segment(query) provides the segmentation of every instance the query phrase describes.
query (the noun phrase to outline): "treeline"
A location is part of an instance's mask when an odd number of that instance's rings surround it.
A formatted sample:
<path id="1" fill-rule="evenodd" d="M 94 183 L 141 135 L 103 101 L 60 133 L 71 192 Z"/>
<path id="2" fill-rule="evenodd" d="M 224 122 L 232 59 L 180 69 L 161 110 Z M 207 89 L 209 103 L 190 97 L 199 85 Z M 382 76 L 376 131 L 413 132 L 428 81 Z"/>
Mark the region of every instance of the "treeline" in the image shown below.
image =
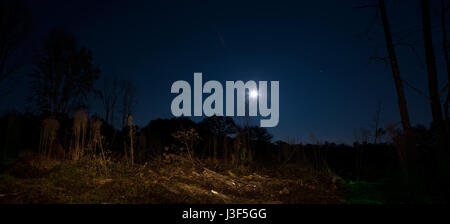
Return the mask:
<path id="1" fill-rule="evenodd" d="M 77 160 L 94 156 L 106 156 L 120 160 L 132 165 L 136 163 L 142 164 L 149 161 L 154 160 L 170 163 L 172 155 L 180 155 L 190 159 L 194 163 L 198 161 L 219 167 L 235 167 L 251 165 L 269 167 L 277 167 L 287 165 L 306 166 L 313 167 L 316 171 L 333 172 L 350 179 L 375 179 L 389 175 L 399 169 L 399 165 L 395 143 L 376 143 L 356 142 L 352 145 L 337 144 L 326 142 L 314 144 L 286 141 L 272 141 L 272 137 L 266 129 L 255 126 L 245 126 L 237 125 L 230 117 L 219 117 L 215 116 L 207 118 L 198 123 L 186 118 L 158 119 L 150 121 L 145 127 L 140 128 L 134 125 L 130 115 L 129 123 L 122 129 L 116 129 L 102 118 L 88 115 L 86 112 L 79 110 L 72 117 L 65 114 L 53 115 L 49 117 L 43 114 L 24 113 L 8 113 L 0 118 L 0 143 L 2 164 L 4 165 L 25 153 L 34 152 L 51 158 Z M 420 126 L 413 129 L 417 135 L 417 148 L 424 152 L 434 147 L 436 138 L 432 130 Z M 429 164 L 424 158 L 423 169 Z"/>
<path id="2" fill-rule="evenodd" d="M 391 144 L 379 143 L 380 125 L 376 124 L 374 130 L 374 145 L 363 142 L 350 146 L 331 144 L 301 144 L 297 142 L 272 142 L 272 136 L 264 129 L 256 126 L 238 125 L 232 119 L 224 117 L 211 117 L 197 123 L 185 118 L 161 119 L 151 121 L 146 127 L 138 128 L 133 121 L 134 106 L 136 102 L 136 87 L 130 82 L 109 78 L 103 73 L 103 84 L 101 88 L 95 88 L 102 76 L 100 67 L 94 63 L 92 50 L 78 44 L 74 35 L 60 29 L 53 30 L 43 42 L 40 50 L 31 66 L 33 70 L 25 72 L 30 82 L 29 102 L 32 109 L 25 113 L 8 113 L 1 118 L 0 139 L 2 162 L 18 156 L 21 151 L 33 151 L 49 157 L 78 160 L 88 156 L 97 155 L 104 157 L 109 153 L 125 159 L 131 165 L 154 158 L 166 161 L 171 161 L 171 155 L 180 154 L 185 156 L 195 163 L 200 159 L 212 161 L 212 163 L 234 166 L 259 163 L 280 165 L 293 163 L 300 164 L 310 163 L 317 169 L 331 169 L 356 177 L 383 171 L 387 173 L 401 166 L 408 185 L 415 185 L 416 181 L 424 183 L 428 177 L 436 176 L 435 185 L 450 186 L 448 179 L 449 169 L 448 162 L 449 158 L 448 141 L 450 120 L 448 114 L 449 93 L 448 82 L 445 88 L 439 90 L 431 33 L 428 1 L 422 0 L 422 10 L 424 45 L 429 83 L 429 103 L 431 107 L 433 124 L 430 129 L 412 127 L 408 113 L 403 85 L 404 81 L 401 77 L 384 1 L 380 0 L 373 6 L 381 16 L 384 34 L 398 99 L 402 130 L 391 129 Z M 21 1 L 2 0 L 1 4 L 0 49 L 11 49 L 7 51 L 0 51 L 0 82 L 14 75 L 18 70 L 12 53 L 22 42 L 28 26 L 28 13 Z M 91 96 L 103 104 L 104 117 L 91 116 L 86 112 L 89 108 L 88 100 Z M 445 35 L 446 11 L 442 11 L 442 16 Z M 444 35 L 443 51 L 447 53 L 447 39 Z M 441 106 L 446 92 L 446 97 Z"/>

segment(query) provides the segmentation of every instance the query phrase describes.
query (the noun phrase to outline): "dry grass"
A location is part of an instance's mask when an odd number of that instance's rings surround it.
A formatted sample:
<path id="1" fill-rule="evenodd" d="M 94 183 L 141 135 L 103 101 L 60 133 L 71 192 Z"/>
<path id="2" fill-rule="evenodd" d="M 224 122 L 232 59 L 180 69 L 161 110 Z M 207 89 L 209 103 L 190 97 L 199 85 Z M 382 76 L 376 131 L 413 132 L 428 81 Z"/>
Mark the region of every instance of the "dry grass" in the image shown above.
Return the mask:
<path id="1" fill-rule="evenodd" d="M 48 119 L 43 120 L 41 129 L 40 144 L 39 148 L 41 153 L 46 156 L 49 157 L 54 153 L 55 145 L 57 138 L 58 130 L 60 126 L 59 122 L 55 119 L 51 118 L 46 118 Z"/>
<path id="2" fill-rule="evenodd" d="M 262 170 L 256 171 L 246 167 L 230 169 L 223 168 L 219 173 L 203 166 L 193 165 L 191 161 L 181 157 L 169 164 L 156 161 L 143 164 L 136 164 L 132 167 L 123 162 L 107 160 L 106 165 L 109 172 L 105 172 L 105 161 L 94 158 L 62 161 L 33 156 L 19 161 L 7 171 L 0 175 L 0 203 L 7 203 L 343 203 L 342 191 L 326 178 L 315 175 L 312 171 L 307 168 L 286 167 L 281 170 Z"/>
<path id="3" fill-rule="evenodd" d="M 86 139 L 87 132 L 88 118 L 88 114 L 84 111 L 80 110 L 80 111 L 75 112 L 73 119 L 73 147 L 71 151 L 72 151 L 72 159 L 77 160 L 82 158 L 84 154 Z"/>

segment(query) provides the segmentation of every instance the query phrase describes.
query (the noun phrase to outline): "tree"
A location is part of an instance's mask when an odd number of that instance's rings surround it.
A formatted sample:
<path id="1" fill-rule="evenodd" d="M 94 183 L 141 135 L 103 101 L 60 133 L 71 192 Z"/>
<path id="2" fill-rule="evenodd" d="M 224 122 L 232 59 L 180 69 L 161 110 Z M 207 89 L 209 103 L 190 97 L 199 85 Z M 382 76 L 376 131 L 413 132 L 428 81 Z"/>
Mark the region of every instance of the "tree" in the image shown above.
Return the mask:
<path id="1" fill-rule="evenodd" d="M 200 124 L 210 131 L 215 135 L 219 136 L 223 136 L 234 133 L 236 130 L 236 125 L 234 121 L 231 117 L 219 116 L 213 115 L 215 116 L 208 117 L 203 120 Z"/>
<path id="2" fill-rule="evenodd" d="M 117 104 L 118 99 L 120 94 L 119 82 L 116 77 L 112 80 L 111 80 L 105 77 L 104 80 L 103 87 L 101 90 L 100 95 L 105 113 L 105 121 L 110 124 L 113 125 L 115 116 L 115 111 Z"/>
<path id="3" fill-rule="evenodd" d="M 257 126 L 251 126 L 249 129 L 249 136 L 251 141 L 254 141 L 266 143 L 270 143 L 273 137 L 267 130 L 268 129 Z"/>
<path id="4" fill-rule="evenodd" d="M 450 100 L 450 63 L 449 52 L 448 54 L 449 48 L 447 43 L 447 39 L 446 18 L 446 14 L 448 9 L 449 8 L 445 5 L 444 0 L 441 0 L 442 9 L 441 14 L 441 25 L 443 37 L 442 38 L 442 46 L 444 51 L 444 55 L 447 72 L 448 79 L 447 88 L 447 95 L 444 106 L 446 126 L 447 128 L 450 123 L 449 110 L 448 111 Z M 447 129 L 448 133 L 450 130 Z"/>
<path id="5" fill-rule="evenodd" d="M 193 128 L 192 128 L 188 130 L 179 130 L 172 134 L 173 138 L 180 144 L 180 147 L 177 147 L 180 152 L 186 152 L 189 158 L 192 162 L 196 161 L 194 159 L 194 150 L 200 137 L 197 131 Z"/>
<path id="6" fill-rule="evenodd" d="M 385 134 L 385 131 L 382 127 L 381 129 L 380 115 L 381 117 L 382 107 L 381 102 L 379 102 L 377 108 L 377 109 L 373 117 L 373 121 L 372 128 L 374 129 L 373 144 L 377 144 L 378 140 Z"/>
<path id="7" fill-rule="evenodd" d="M 18 48 L 25 38 L 29 27 L 29 14 L 27 9 L 23 1 L 19 0 L 0 0 L 0 83 L 16 72 L 18 68 L 17 64 L 14 64 L 13 60 L 16 52 Z"/>
<path id="8" fill-rule="evenodd" d="M 59 29 L 54 29 L 43 43 L 43 53 L 37 59 L 35 63 L 35 67 L 31 75 L 32 80 L 31 83 L 32 94 L 31 98 L 36 104 L 42 112 L 49 112 L 53 114 L 60 113 L 67 113 L 72 112 L 77 109 L 85 107 L 85 101 L 87 100 L 88 94 L 94 91 L 93 84 L 99 77 L 100 73 L 100 69 L 92 63 L 92 52 L 85 47 L 78 47 L 74 36 Z"/>
<path id="9" fill-rule="evenodd" d="M 205 131 L 204 135 L 208 136 L 206 140 L 208 147 L 212 146 L 213 150 L 212 151 L 214 159 L 217 159 L 218 155 L 218 147 L 222 147 L 221 148 L 223 152 L 223 156 L 226 160 L 228 156 L 228 150 L 226 146 L 225 142 L 228 137 L 228 135 L 232 134 L 236 132 L 236 125 L 234 121 L 231 117 L 219 116 L 214 115 L 206 118 L 200 123 L 200 127 Z"/>
<path id="10" fill-rule="evenodd" d="M 133 118 L 130 114 L 127 119 L 128 120 L 127 124 L 129 125 L 127 126 L 129 130 L 128 129 L 129 147 L 129 151 L 131 166 L 135 165 L 134 164 L 134 152 L 135 146 L 134 146 L 136 130 L 137 129 L 135 124 L 133 122 Z M 125 152 L 127 151 L 125 147 Z"/>
<path id="11" fill-rule="evenodd" d="M 393 42 L 388 18 L 387 14 L 384 0 L 379 0 L 378 8 L 380 11 L 383 28 L 385 36 L 386 45 L 389 56 L 391 66 L 395 84 L 398 100 L 398 104 L 400 112 L 401 121 L 404 133 L 405 138 L 400 142 L 398 149 L 398 155 L 403 167 L 406 171 L 408 170 L 407 163 L 408 159 L 407 150 L 413 152 L 409 154 L 414 154 L 414 144 L 411 143 L 413 134 L 412 132 L 410 120 L 407 107 L 407 103 L 405 95 L 401 75 L 400 77 L 400 72 Z"/>
<path id="12" fill-rule="evenodd" d="M 130 81 L 124 81 L 121 86 L 122 100 L 122 127 L 126 127 L 127 123 L 128 116 L 132 114 L 134 112 L 134 108 L 137 102 L 136 97 L 136 86 Z"/>
<path id="13" fill-rule="evenodd" d="M 438 143 L 440 147 L 444 147 L 445 143 L 445 127 L 443 121 L 438 85 L 437 72 L 436 64 L 432 40 L 431 21 L 430 17 L 429 0 L 421 0 L 423 33 L 424 37 L 424 44 L 426 60 L 428 76 L 429 88 L 429 95 L 432 114 L 433 122 L 436 126 L 436 128 L 438 139 Z"/>
<path id="14" fill-rule="evenodd" d="M 400 110 L 400 114 L 403 128 L 407 137 L 412 135 L 411 131 L 411 127 L 410 120 L 407 107 L 407 103 L 405 95 L 401 75 L 400 77 L 400 72 L 393 42 L 388 18 L 387 14 L 384 0 L 380 0 L 378 5 L 381 15 L 382 22 L 385 36 L 387 50 L 388 52 L 393 75 L 398 99 L 398 105 Z"/>

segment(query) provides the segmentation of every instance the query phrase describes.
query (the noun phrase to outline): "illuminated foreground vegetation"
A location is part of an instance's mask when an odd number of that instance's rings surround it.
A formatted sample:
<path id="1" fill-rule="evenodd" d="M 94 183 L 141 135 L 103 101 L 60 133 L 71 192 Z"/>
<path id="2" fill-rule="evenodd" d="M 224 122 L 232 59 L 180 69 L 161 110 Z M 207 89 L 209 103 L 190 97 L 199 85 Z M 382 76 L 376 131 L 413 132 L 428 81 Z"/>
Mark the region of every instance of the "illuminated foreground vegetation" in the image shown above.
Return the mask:
<path id="1" fill-rule="evenodd" d="M 345 190 L 337 181 L 330 176 L 315 171 L 307 166 L 301 168 L 289 165 L 272 169 L 258 167 L 242 166 L 238 168 L 217 167 L 207 160 L 198 161 L 194 164 L 189 160 L 179 156 L 172 156 L 170 163 L 163 160 L 154 160 L 141 165 L 135 164 L 132 168 L 127 162 L 111 159 L 105 160 L 94 157 L 76 161 L 51 159 L 34 155 L 24 157 L 0 175 L 0 203 L 7 203 L 269 203 L 273 204 L 286 203 L 345 203 Z"/>

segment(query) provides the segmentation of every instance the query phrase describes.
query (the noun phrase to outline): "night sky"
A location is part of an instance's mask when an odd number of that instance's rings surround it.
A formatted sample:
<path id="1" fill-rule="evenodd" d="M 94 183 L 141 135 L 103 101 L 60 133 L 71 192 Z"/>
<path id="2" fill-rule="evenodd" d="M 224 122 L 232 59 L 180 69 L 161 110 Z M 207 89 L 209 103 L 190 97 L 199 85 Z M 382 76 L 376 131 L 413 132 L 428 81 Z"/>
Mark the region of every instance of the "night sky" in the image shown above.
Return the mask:
<path id="1" fill-rule="evenodd" d="M 383 125 L 400 122 L 394 83 L 389 63 L 370 61 L 370 56 L 387 57 L 381 23 L 378 17 L 373 24 L 375 8 L 358 9 L 354 7 L 374 1 L 293 1 L 289 3 L 254 1 L 212 1 L 202 2 L 186 1 L 182 2 L 166 1 L 153 2 L 147 1 L 86 1 L 82 0 L 52 1 L 29 1 L 33 26 L 25 46 L 24 60 L 31 60 L 33 52 L 38 52 L 42 41 L 53 28 L 62 28 L 76 35 L 79 44 L 87 46 L 93 51 L 95 63 L 100 66 L 103 76 L 116 76 L 122 79 L 131 79 L 137 86 L 138 103 L 134 119 L 142 127 L 155 118 L 171 118 L 170 105 L 175 95 L 170 93 L 171 84 L 178 80 L 188 80 L 193 86 L 193 72 L 203 72 L 203 80 L 218 80 L 224 85 L 226 80 L 251 80 L 280 80 L 280 118 L 278 127 L 268 129 L 277 139 L 296 138 L 302 141 L 310 141 L 309 133 L 314 133 L 318 139 L 343 143 L 354 142 L 354 130 L 369 125 L 380 101 L 383 107 L 381 118 Z M 401 75 L 412 84 L 423 91 L 429 92 L 423 50 L 422 32 L 407 34 L 408 29 L 421 27 L 420 1 L 388 1 L 387 7 L 392 31 L 396 39 L 402 38 L 415 44 L 419 57 L 409 48 L 400 46 L 396 47 Z M 430 106 L 425 97 L 405 86 L 412 124 L 428 124 L 431 120 Z M 441 88 L 446 82 L 441 45 L 439 1 L 432 1 L 433 35 Z M 14 85 L 15 90 L 7 97 L 2 97 L 9 109 L 25 109 L 28 82 L 23 80 Z M 91 99 L 91 113 L 103 114 L 99 100 Z"/>

